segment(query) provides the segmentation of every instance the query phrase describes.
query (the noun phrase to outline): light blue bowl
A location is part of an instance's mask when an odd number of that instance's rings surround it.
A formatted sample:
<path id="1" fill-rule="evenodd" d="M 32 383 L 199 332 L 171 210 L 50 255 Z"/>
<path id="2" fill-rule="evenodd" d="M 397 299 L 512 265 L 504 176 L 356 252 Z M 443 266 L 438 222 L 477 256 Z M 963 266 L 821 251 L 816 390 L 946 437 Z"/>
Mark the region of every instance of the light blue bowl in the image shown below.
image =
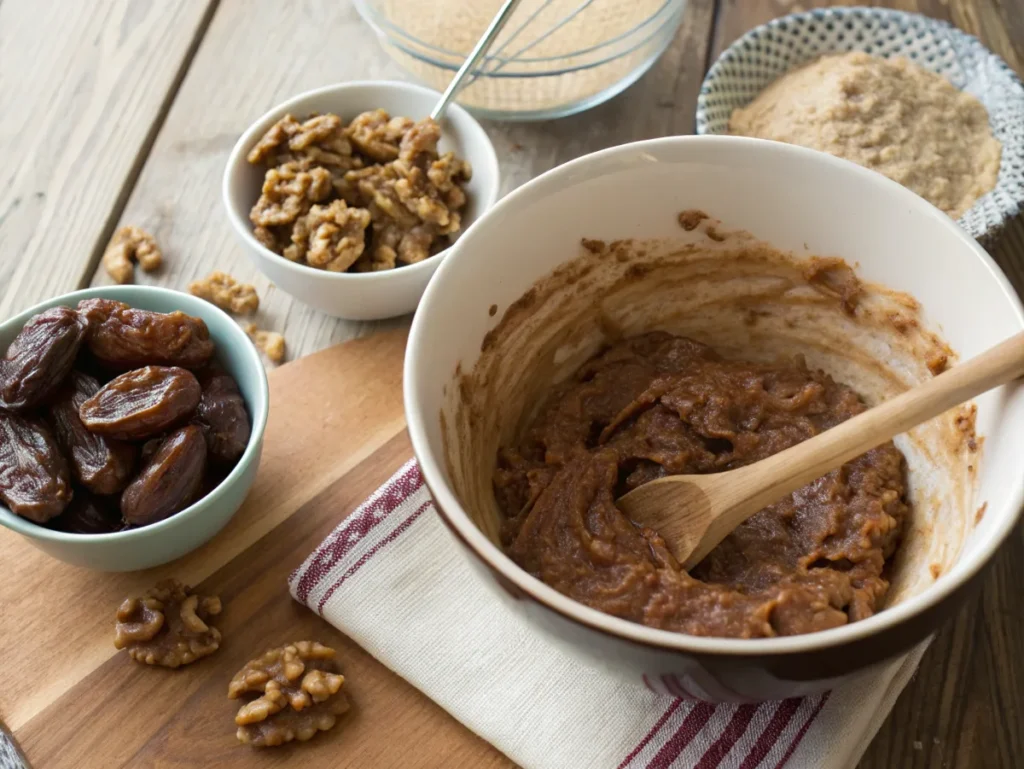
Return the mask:
<path id="1" fill-rule="evenodd" d="M 0 524 L 29 538 L 34 545 L 53 557 L 77 566 L 104 571 L 130 571 L 144 569 L 171 561 L 199 547 L 222 529 L 243 503 L 253 483 L 259 462 L 269 407 L 268 385 L 265 370 L 258 353 L 243 330 L 224 312 L 202 299 L 169 289 L 149 286 L 124 285 L 90 288 L 54 298 L 29 309 L 0 325 L 0 355 L 4 351 L 29 318 L 49 308 L 60 305 L 74 307 L 83 299 L 101 297 L 117 300 L 136 308 L 162 312 L 179 310 L 204 320 L 216 345 L 216 358 L 237 381 L 252 421 L 251 437 L 243 456 L 225 479 L 210 493 L 183 511 L 164 520 L 139 529 L 105 534 L 75 534 L 51 530 L 15 515 L 0 504 Z"/>
<path id="2" fill-rule="evenodd" d="M 994 136 L 1003 144 L 1001 164 L 996 187 L 973 205 L 957 222 L 970 234 L 979 240 L 988 241 L 1024 207 L 1024 86 L 1009 66 L 974 37 L 949 24 L 921 15 L 880 8 L 855 7 L 822 9 L 784 16 L 749 31 L 724 51 L 706 75 L 697 101 L 696 128 L 697 134 L 727 135 L 729 117 L 736 108 L 749 104 L 766 86 L 783 74 L 826 54 L 858 50 L 881 57 L 903 56 L 951 81 L 955 86 L 976 96 L 987 109 Z"/>

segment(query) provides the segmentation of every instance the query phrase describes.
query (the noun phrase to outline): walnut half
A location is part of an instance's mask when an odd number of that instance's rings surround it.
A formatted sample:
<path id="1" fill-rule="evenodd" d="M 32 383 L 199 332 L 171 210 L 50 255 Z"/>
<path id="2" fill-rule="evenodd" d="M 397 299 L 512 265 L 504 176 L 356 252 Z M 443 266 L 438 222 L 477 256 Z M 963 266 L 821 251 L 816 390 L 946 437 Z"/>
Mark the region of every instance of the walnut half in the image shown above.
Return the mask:
<path id="1" fill-rule="evenodd" d="M 229 274 L 219 271 L 214 271 L 204 279 L 191 282 L 189 286 L 189 292 L 193 295 L 206 300 L 225 310 L 238 314 L 247 314 L 257 312 L 259 305 L 259 298 L 253 285 L 239 283 Z"/>
<path id="2" fill-rule="evenodd" d="M 132 283 L 134 275 L 134 263 L 137 262 L 146 272 L 155 270 L 162 265 L 162 253 L 153 236 L 139 227 L 128 225 L 117 230 L 107 247 L 102 257 L 102 265 L 113 280 L 120 284 Z"/>
<path id="3" fill-rule="evenodd" d="M 228 697 L 234 700 L 249 695 L 259 695 L 241 706 L 235 718 L 238 740 L 259 747 L 280 745 L 293 740 L 307 741 L 319 731 L 326 731 L 335 725 L 337 717 L 348 710 L 350 704 L 341 689 L 345 679 L 337 670 L 334 650 L 317 642 L 301 641 L 271 650 L 244 665 L 229 682 Z"/>
<path id="4" fill-rule="evenodd" d="M 117 611 L 114 644 L 117 649 L 127 648 L 130 658 L 141 663 L 176 668 L 211 654 L 219 648 L 221 635 L 218 629 L 209 625 L 210 619 L 222 612 L 221 600 L 217 597 L 203 597 L 192 593 L 188 587 L 172 578 L 159 583 L 140 598 L 126 598 Z"/>
<path id="5" fill-rule="evenodd" d="M 267 357 L 271 361 L 276 364 L 283 362 L 286 352 L 286 346 L 284 336 L 277 332 L 262 330 L 257 327 L 255 323 L 243 323 L 242 328 L 254 343 Z"/>

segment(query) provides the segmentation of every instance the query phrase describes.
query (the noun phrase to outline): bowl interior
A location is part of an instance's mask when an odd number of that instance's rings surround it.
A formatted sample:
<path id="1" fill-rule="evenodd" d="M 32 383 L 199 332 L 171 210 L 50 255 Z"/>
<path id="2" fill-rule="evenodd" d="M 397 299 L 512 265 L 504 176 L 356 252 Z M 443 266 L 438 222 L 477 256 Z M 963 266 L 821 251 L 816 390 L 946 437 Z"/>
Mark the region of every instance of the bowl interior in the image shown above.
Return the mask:
<path id="1" fill-rule="evenodd" d="M 124 302 L 135 308 L 163 312 L 179 311 L 204 319 L 216 344 L 216 358 L 235 379 L 247 406 L 252 424 L 250 440 L 245 452 L 228 476 L 208 495 L 174 516 L 142 528 L 106 534 L 84 535 L 54 531 L 16 516 L 0 503 L 0 524 L 33 537 L 61 541 L 93 542 L 119 540 L 129 541 L 150 536 L 170 527 L 184 524 L 200 507 L 216 498 L 218 491 L 231 484 L 254 459 L 265 427 L 269 408 L 268 390 L 265 370 L 257 352 L 240 327 L 220 309 L 202 299 L 183 293 L 158 287 L 127 285 L 90 288 L 54 298 L 31 308 L 0 325 L 0 350 L 5 350 L 29 318 L 44 310 L 58 305 L 75 307 L 81 300 L 94 297 L 104 297 Z"/>
<path id="2" fill-rule="evenodd" d="M 484 559 L 530 593 L 567 614 L 663 646 L 720 651 L 782 651 L 860 636 L 914 611 L 975 571 L 1016 521 L 1024 491 L 1018 460 L 1024 443 L 1024 387 L 1005 387 L 977 399 L 977 432 L 985 436 L 981 461 L 971 453 L 950 414 L 900 442 L 910 462 L 914 515 L 894 585 L 892 608 L 864 621 L 811 636 L 748 641 L 700 639 L 644 628 L 594 612 L 555 593 L 521 571 L 496 547 L 496 506 L 489 486 L 496 446 L 514 435 L 540 386 L 564 377 L 604 343 L 601 324 L 609 319 L 629 335 L 656 327 L 689 334 L 733 354 L 759 358 L 799 352 L 873 401 L 929 376 L 923 361 L 937 331 L 962 358 L 972 357 L 1024 326 L 1019 302 L 991 259 L 946 216 L 897 184 L 847 162 L 788 145 L 727 137 L 679 137 L 624 146 L 583 158 L 535 180 L 506 198 L 463 239 L 429 286 L 414 324 L 406 366 L 406 404 L 413 444 L 430 487 L 460 533 Z M 579 254 L 582 239 L 679 239 L 678 213 L 698 208 L 801 259 L 811 255 L 838 256 L 857 266 L 860 278 L 892 289 L 875 305 L 879 322 L 862 328 L 827 303 L 794 301 L 799 271 L 758 257 L 739 260 L 723 251 L 731 244 L 706 241 L 679 266 L 678 248 L 659 240 L 620 263 L 612 248 L 602 267 L 578 271 L 553 294 L 533 288 L 536 281 Z M 736 298 L 763 303 L 776 312 L 775 321 L 747 325 Z M 642 281 L 626 274 L 634 260 L 657 261 L 672 253 L 677 265 L 653 271 Z M 920 330 L 903 334 L 890 314 L 917 312 L 902 291 L 921 302 Z M 531 232 L 531 248 L 523 249 L 512 233 Z M 975 512 L 984 501 L 988 509 L 980 519 Z"/>
<path id="3" fill-rule="evenodd" d="M 365 111 L 382 108 L 394 116 L 406 116 L 416 119 L 428 115 L 440 97 L 439 93 L 423 87 L 399 82 L 379 81 L 374 82 L 355 82 L 326 87 L 300 95 L 272 109 L 255 122 L 239 139 L 229 158 L 224 181 L 225 199 L 232 224 L 254 249 L 320 281 L 371 280 L 390 276 L 394 271 L 361 274 L 330 272 L 290 262 L 268 250 L 254 238 L 248 212 L 259 197 L 265 170 L 246 161 L 246 154 L 275 122 L 289 112 L 301 121 L 313 113 L 336 113 L 346 122 Z M 497 200 L 499 185 L 499 174 L 496 154 L 486 133 L 477 121 L 458 105 L 451 104 L 441 122 L 442 136 L 438 146 L 441 153 L 452 151 L 471 163 L 473 174 L 466 186 L 467 204 L 463 212 L 463 231 Z M 402 266 L 402 271 L 415 270 L 438 259 L 442 252 L 414 265 Z"/>

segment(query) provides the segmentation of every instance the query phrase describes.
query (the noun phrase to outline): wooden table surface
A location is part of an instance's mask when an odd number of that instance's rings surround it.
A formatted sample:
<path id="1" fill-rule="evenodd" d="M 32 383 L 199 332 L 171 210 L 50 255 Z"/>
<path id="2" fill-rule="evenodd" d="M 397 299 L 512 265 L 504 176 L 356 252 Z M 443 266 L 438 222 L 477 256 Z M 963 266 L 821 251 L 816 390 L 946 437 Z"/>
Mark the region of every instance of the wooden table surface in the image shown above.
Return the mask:
<path id="1" fill-rule="evenodd" d="M 408 318 L 379 323 L 350 323 L 323 316 L 276 290 L 250 265 L 231 233 L 220 204 L 220 178 L 227 154 L 242 129 L 271 106 L 303 90 L 338 81 L 369 78 L 404 79 L 346 0 L 181 0 L 174 2 L 135 0 L 3 0 L 0 4 L 0 276 L 0 319 L 55 294 L 110 281 L 97 264 L 112 231 L 121 224 L 136 224 L 152 231 L 164 249 L 167 264 L 160 273 L 138 276 L 138 282 L 184 289 L 189 281 L 218 268 L 256 285 L 262 297 L 259 325 L 283 332 L 293 359 L 342 341 L 408 323 Z M 936 638 L 916 675 L 863 759 L 860 767 L 1024 767 L 1024 615 L 1017 595 L 1024 584 L 1024 530 L 1018 529 L 996 558 L 980 595 Z M 690 0 L 676 41 L 643 79 L 615 99 L 582 115 L 542 124 L 485 124 L 500 156 L 504 193 L 556 165 L 591 151 L 633 140 L 692 132 L 695 101 L 704 71 L 722 49 L 751 26 L 787 12 L 830 3 L 780 0 Z M 879 3 L 947 19 L 982 39 L 1019 73 L 1024 72 L 1024 0 L 897 0 Z M 1014 222 L 991 250 L 1018 289 L 1024 292 L 1024 222 Z M 14 534 L 0 531 L 0 549 Z"/>

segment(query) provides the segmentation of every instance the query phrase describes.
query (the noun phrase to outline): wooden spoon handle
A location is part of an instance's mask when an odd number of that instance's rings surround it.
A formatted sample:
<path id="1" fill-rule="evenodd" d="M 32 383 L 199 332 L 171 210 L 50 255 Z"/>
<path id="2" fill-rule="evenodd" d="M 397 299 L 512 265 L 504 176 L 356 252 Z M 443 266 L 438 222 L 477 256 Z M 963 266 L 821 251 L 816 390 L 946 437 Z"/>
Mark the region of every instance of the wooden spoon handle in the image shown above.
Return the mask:
<path id="1" fill-rule="evenodd" d="M 816 436 L 735 473 L 735 484 L 729 495 L 735 503 L 725 508 L 709 528 L 710 537 L 702 539 L 700 547 L 687 559 L 687 563 L 698 563 L 725 535 L 757 511 L 854 458 L 905 431 L 997 386 L 1024 375 L 1024 331 L 987 351 Z M 717 532 L 724 532 L 716 541 Z"/>

